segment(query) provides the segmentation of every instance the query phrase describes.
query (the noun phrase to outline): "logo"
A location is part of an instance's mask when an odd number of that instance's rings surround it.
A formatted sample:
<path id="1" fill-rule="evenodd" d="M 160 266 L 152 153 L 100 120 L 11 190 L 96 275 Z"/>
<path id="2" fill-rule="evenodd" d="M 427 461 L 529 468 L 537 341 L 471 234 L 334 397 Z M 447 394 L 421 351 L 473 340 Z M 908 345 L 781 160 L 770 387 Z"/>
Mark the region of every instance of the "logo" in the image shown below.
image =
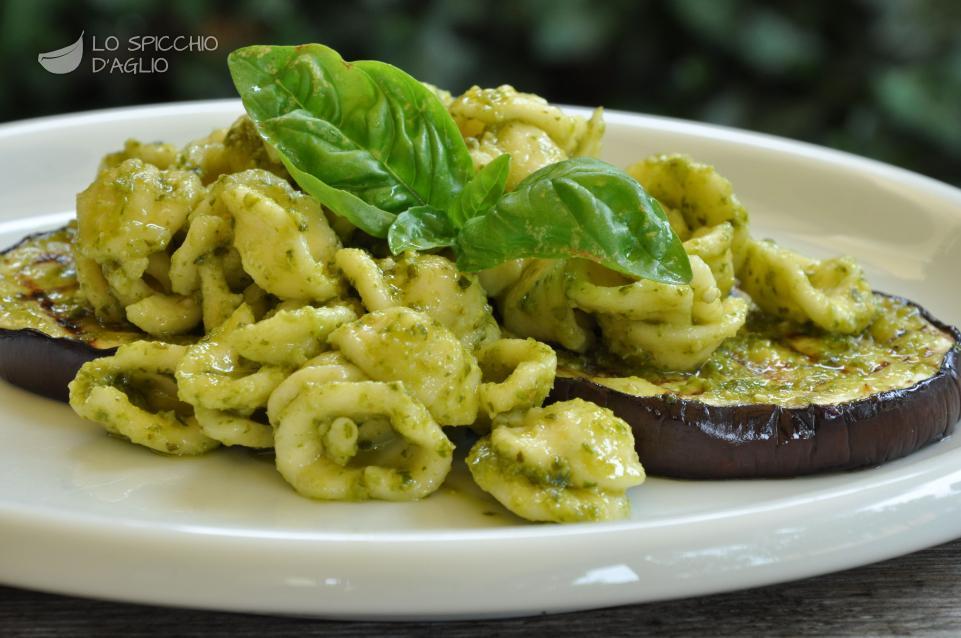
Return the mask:
<path id="1" fill-rule="evenodd" d="M 131 35 L 123 40 L 115 35 L 108 36 L 101 41 L 96 35 L 92 35 L 90 45 L 90 72 L 95 73 L 130 75 L 165 73 L 169 68 L 168 55 L 172 53 L 197 52 L 211 52 L 218 50 L 219 42 L 214 35 Z M 71 73 L 78 68 L 84 57 L 83 32 L 75 42 L 63 48 L 39 54 L 38 62 L 50 73 L 59 74 Z"/>
<path id="2" fill-rule="evenodd" d="M 70 73 L 78 68 L 82 60 L 83 54 L 83 38 L 84 32 L 82 32 L 79 38 L 71 44 L 63 48 L 48 52 L 39 54 L 38 61 L 48 72 L 56 74 L 65 74 Z"/>

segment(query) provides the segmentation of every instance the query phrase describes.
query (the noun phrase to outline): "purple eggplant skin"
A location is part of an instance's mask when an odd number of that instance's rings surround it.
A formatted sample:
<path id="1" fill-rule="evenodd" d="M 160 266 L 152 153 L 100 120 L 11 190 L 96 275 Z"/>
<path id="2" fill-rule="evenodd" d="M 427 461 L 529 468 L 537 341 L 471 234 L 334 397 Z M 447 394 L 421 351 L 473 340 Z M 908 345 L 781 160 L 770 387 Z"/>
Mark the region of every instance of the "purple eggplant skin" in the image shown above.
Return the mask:
<path id="1" fill-rule="evenodd" d="M 77 339 L 51 337 L 35 329 L 0 329 L 0 378 L 33 393 L 64 402 L 68 401 L 68 385 L 83 364 L 97 358 L 114 354 L 117 348 L 99 349 Z"/>
<path id="2" fill-rule="evenodd" d="M 94 320 L 82 318 L 90 313 L 77 314 L 74 302 L 78 284 L 72 275 L 71 227 L 64 227 L 29 235 L 0 253 L 0 277 L 10 277 L 22 296 L 21 302 L 45 314 L 63 329 L 63 336 L 55 337 L 33 328 L 0 328 L 0 378 L 34 393 L 62 401 L 68 401 L 68 385 L 82 364 L 97 357 L 114 354 L 118 331 L 102 329 Z M 29 274 L 29 267 L 56 263 L 61 269 L 51 274 L 52 280 L 48 282 L 33 280 Z M 113 344 L 104 339 L 114 339 Z"/>
<path id="3" fill-rule="evenodd" d="M 840 404 L 789 408 L 766 404 L 715 406 L 670 395 L 637 397 L 582 379 L 558 377 L 547 402 L 560 401 L 579 397 L 610 409 L 632 427 L 639 457 L 647 473 L 663 477 L 697 479 L 782 478 L 873 466 L 907 455 L 950 434 L 961 416 L 961 374 L 959 368 L 961 333 L 954 327 L 942 324 L 921 307 L 921 313 L 930 323 L 953 337 L 955 344 L 946 354 L 938 373 L 910 387 L 882 392 L 865 398 Z"/>

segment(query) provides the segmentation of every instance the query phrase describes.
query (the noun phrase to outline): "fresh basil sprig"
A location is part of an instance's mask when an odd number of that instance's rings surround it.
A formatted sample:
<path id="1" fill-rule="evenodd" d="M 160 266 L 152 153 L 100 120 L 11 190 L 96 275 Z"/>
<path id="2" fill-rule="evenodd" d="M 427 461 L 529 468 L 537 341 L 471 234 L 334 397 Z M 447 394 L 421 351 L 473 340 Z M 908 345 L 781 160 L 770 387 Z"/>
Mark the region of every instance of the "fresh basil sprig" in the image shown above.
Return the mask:
<path id="1" fill-rule="evenodd" d="M 453 119 L 432 91 L 396 67 L 376 61 L 345 62 L 333 49 L 317 44 L 298 46 L 255 46 L 232 51 L 227 64 L 248 113 L 264 140 L 275 148 L 293 178 L 307 193 L 369 234 L 387 239 L 393 253 L 451 247 L 462 270 L 478 270 L 517 258 L 589 258 L 623 273 L 667 283 L 689 283 L 692 274 L 686 253 L 657 202 L 631 176 L 609 164 L 591 158 L 576 158 L 550 165 L 526 177 L 513 192 L 504 193 L 511 158 L 503 154 L 475 174 L 469 151 Z"/>

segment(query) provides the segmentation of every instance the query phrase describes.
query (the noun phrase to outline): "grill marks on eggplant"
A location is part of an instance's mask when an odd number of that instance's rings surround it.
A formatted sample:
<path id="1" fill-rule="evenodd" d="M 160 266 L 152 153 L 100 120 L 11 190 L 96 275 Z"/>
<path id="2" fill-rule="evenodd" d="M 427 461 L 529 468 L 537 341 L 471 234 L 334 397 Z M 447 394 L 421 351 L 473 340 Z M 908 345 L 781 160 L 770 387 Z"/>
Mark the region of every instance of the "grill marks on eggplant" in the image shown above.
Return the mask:
<path id="1" fill-rule="evenodd" d="M 128 327 L 109 328 L 101 326 L 94 317 L 92 309 L 83 300 L 76 280 L 71 245 L 74 230 L 71 225 L 57 230 L 30 235 L 0 255 L 0 378 L 38 394 L 63 401 L 67 401 L 67 386 L 83 363 L 95 358 L 112 354 L 118 345 L 141 338 L 143 334 Z"/>
<path id="2" fill-rule="evenodd" d="M 0 328 L 8 330 L 33 329 L 52 337 L 72 339 L 90 344 L 94 348 L 112 348 L 143 336 L 131 325 L 103 326 L 96 320 L 92 309 L 81 294 L 77 280 L 72 251 L 72 242 L 75 230 L 72 224 L 62 228 L 29 236 L 0 255 Z"/>
<path id="3" fill-rule="evenodd" d="M 78 320 L 82 316 L 89 314 L 88 309 L 78 306 L 72 309 L 64 308 L 63 304 L 57 304 L 54 294 L 67 295 L 74 295 L 77 291 L 77 286 L 75 282 L 70 283 L 54 288 L 45 289 L 41 282 L 36 281 L 28 276 L 21 277 L 20 283 L 26 290 L 26 298 L 37 302 L 49 316 L 67 331 L 75 335 L 81 335 L 83 331 L 82 327 Z M 33 266 L 48 263 L 58 264 L 64 270 L 73 268 L 73 261 L 70 255 L 52 253 L 40 254 L 33 262 Z"/>

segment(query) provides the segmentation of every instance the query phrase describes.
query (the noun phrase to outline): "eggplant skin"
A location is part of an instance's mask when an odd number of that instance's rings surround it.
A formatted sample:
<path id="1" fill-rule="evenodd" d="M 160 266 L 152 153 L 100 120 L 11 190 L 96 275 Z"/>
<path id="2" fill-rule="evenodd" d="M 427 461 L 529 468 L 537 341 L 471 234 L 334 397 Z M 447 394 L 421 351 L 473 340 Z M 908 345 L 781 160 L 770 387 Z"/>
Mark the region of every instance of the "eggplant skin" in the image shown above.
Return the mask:
<path id="1" fill-rule="evenodd" d="M 961 415 L 961 374 L 959 370 L 961 334 L 958 329 L 941 323 L 920 307 L 924 319 L 953 337 L 955 344 L 946 354 L 938 372 L 910 387 L 882 392 L 859 400 L 833 405 L 812 405 L 800 409 L 767 404 L 716 406 L 668 395 L 640 397 L 620 392 L 585 379 L 558 377 L 547 402 L 581 398 L 611 409 L 632 426 L 638 455 L 647 473 L 664 477 L 694 479 L 779 478 L 861 468 L 903 457 L 950 434 Z"/>
<path id="2" fill-rule="evenodd" d="M 0 277 L 5 285 L 4 295 L 11 295 L 4 303 L 16 303 L 33 308 L 37 316 L 45 316 L 56 330 L 52 335 L 34 327 L 11 325 L 0 329 L 0 378 L 35 393 L 61 401 L 68 400 L 68 384 L 84 362 L 113 354 L 118 344 L 139 337 L 133 330 L 101 327 L 89 312 L 79 312 L 77 282 L 72 276 L 72 252 L 69 245 L 73 230 L 70 226 L 29 235 L 0 253 Z M 30 267 L 45 264 L 59 264 L 63 269 L 51 275 L 51 280 L 33 280 Z"/>
<path id="3" fill-rule="evenodd" d="M 116 348 L 99 349 L 75 339 L 52 337 L 35 329 L 0 329 L 0 377 L 12 384 L 34 393 L 63 402 L 68 402 L 68 385 L 82 365 L 88 361 L 116 353 Z"/>

